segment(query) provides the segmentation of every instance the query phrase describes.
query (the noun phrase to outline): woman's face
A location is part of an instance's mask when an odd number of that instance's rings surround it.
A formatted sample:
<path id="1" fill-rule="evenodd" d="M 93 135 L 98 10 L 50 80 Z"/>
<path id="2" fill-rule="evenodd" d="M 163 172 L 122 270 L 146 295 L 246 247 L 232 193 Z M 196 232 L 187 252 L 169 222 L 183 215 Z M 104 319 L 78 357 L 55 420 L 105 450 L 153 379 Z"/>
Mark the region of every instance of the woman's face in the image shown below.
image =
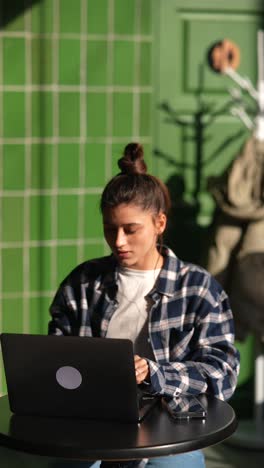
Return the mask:
<path id="1" fill-rule="evenodd" d="M 158 255 L 156 244 L 158 235 L 162 234 L 166 226 L 166 215 L 162 213 L 154 217 L 152 212 L 148 210 L 144 211 L 140 207 L 133 204 L 122 204 L 116 207 L 105 209 L 103 215 L 104 235 L 107 242 L 117 260 L 121 266 L 141 270 L 149 270 L 162 265 L 157 263 Z"/>

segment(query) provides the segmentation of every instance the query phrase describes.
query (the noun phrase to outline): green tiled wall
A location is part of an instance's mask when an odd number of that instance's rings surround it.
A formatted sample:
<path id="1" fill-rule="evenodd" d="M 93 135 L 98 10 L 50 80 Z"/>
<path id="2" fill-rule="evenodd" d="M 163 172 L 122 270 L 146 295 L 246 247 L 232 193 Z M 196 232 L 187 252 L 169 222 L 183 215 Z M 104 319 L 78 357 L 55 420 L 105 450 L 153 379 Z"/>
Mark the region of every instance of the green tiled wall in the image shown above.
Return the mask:
<path id="1" fill-rule="evenodd" d="M 152 12 L 153 0 L 58 0 L 26 1 L 27 8 L 13 11 L 8 0 L 1 1 L 0 17 L 4 20 L 0 35 L 0 163 L 1 167 L 0 194 L 1 225 L 0 230 L 0 331 L 47 333 L 48 306 L 59 283 L 76 264 L 86 259 L 104 254 L 107 250 L 103 240 L 99 208 L 100 194 L 105 183 L 117 170 L 116 162 L 125 144 L 135 139 L 144 144 L 148 164 L 151 170 L 152 129 L 151 124 L 151 101 L 153 92 L 152 69 Z M 0 391 L 5 392 L 5 380 L 1 373 Z"/>

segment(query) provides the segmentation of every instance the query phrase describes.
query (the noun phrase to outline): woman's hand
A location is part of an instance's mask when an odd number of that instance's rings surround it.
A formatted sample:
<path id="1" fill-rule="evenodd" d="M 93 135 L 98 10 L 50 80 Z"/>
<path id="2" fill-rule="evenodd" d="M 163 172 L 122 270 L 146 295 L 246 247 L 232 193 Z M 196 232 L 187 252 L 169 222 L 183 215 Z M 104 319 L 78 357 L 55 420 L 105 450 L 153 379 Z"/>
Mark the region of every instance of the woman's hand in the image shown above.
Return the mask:
<path id="1" fill-rule="evenodd" d="M 149 368 L 147 360 L 140 357 L 141 356 L 135 355 L 134 358 L 135 368 L 135 372 L 137 384 L 139 384 L 143 382 L 144 381 L 148 380 L 149 376 Z"/>

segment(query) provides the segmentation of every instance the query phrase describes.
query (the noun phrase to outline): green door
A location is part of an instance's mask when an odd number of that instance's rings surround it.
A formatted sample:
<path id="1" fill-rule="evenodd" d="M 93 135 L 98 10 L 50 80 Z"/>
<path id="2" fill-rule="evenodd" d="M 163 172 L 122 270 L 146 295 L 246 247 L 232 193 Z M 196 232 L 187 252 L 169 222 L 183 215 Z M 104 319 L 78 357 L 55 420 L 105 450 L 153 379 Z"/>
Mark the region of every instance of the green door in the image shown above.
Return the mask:
<path id="1" fill-rule="evenodd" d="M 249 131 L 239 118 L 230 114 L 231 96 L 228 89 L 238 87 L 231 78 L 213 71 L 209 64 L 208 53 L 214 44 L 224 39 L 228 39 L 236 44 L 240 51 L 240 64 L 237 71 L 240 75 L 249 77 L 255 87 L 257 79 L 257 31 L 263 27 L 264 2 L 256 0 L 161 0 L 156 15 L 156 41 L 159 59 L 155 62 L 156 92 L 154 103 L 155 130 L 154 134 L 155 172 L 166 181 L 171 192 L 173 204 L 167 242 L 181 258 L 195 262 L 202 263 L 207 243 L 207 235 L 215 207 L 214 201 L 208 189 L 208 182 L 212 177 L 222 174 L 238 153 L 243 143 L 249 136 Z M 245 382 L 252 373 L 254 364 L 252 338 L 238 345 L 242 354 L 241 365 L 240 383 Z M 251 107 L 255 107 L 254 101 L 243 92 L 243 102 L 247 102 Z"/>

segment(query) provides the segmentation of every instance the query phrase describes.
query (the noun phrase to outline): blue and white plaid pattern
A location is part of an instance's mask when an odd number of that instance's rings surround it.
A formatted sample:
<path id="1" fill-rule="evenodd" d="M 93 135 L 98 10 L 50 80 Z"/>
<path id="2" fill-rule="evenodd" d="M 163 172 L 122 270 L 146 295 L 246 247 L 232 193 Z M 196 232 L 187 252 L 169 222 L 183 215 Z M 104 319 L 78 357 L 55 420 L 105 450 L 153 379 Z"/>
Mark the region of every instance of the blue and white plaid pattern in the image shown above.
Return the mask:
<path id="1" fill-rule="evenodd" d="M 227 296 L 221 287 L 211 275 L 200 267 L 180 261 L 169 248 L 163 246 L 164 265 L 157 280 L 155 287 L 150 294 L 153 304 L 149 314 L 149 338 L 156 361 L 149 361 L 151 384 L 151 391 L 176 397 L 182 393 L 195 394 L 206 392 L 225 400 L 230 398 L 235 389 L 239 370 L 239 354 L 234 345 L 234 327 L 232 314 Z M 113 255 L 85 262 L 73 270 L 61 285 L 50 308 L 52 318 L 49 324 L 49 334 L 64 335 L 95 336 L 105 337 L 110 320 L 118 305 L 116 300 L 117 264 Z"/>

